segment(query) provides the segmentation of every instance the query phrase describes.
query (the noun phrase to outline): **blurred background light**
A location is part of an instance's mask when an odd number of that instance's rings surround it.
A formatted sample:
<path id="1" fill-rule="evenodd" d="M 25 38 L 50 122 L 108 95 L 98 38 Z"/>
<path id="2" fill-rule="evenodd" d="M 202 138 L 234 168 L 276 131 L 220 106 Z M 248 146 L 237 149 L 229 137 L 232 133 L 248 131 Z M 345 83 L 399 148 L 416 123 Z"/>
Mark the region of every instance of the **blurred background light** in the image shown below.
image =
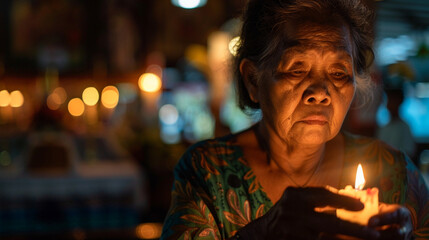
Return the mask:
<path id="1" fill-rule="evenodd" d="M 59 95 L 54 93 L 52 93 L 48 96 L 47 101 L 47 105 L 49 109 L 54 110 L 58 110 L 60 108 L 61 104 L 61 99 Z"/>
<path id="2" fill-rule="evenodd" d="M 63 104 L 67 99 L 67 94 L 64 88 L 62 87 L 58 87 L 54 89 L 52 93 L 58 96 L 58 104 Z"/>
<path id="3" fill-rule="evenodd" d="M 46 102 L 49 109 L 54 110 L 58 110 L 61 106 L 67 99 L 67 95 L 65 89 L 61 87 L 56 87 L 52 92 L 47 98 Z"/>
<path id="4" fill-rule="evenodd" d="M 384 38 L 378 41 L 375 48 L 376 52 L 376 61 L 382 66 L 391 64 L 400 61 L 404 61 L 410 56 L 415 55 L 416 46 L 415 42 L 407 35 L 402 35 L 396 38 Z"/>
<path id="5" fill-rule="evenodd" d="M 237 36 L 233 38 L 232 38 L 228 45 L 228 48 L 230 52 L 233 56 L 236 56 L 237 52 L 237 48 L 239 47 L 240 42 L 240 38 L 241 37 Z"/>
<path id="6" fill-rule="evenodd" d="M 107 86 L 102 90 L 101 101 L 104 107 L 109 108 L 115 108 L 119 101 L 119 93 L 118 89 L 114 86 Z"/>
<path id="7" fill-rule="evenodd" d="M 88 87 L 83 91 L 82 95 L 82 99 L 85 104 L 89 106 L 93 106 L 96 105 L 99 99 L 99 94 L 96 88 L 94 87 Z"/>
<path id="8" fill-rule="evenodd" d="M 22 91 L 17 90 L 10 92 L 10 106 L 13 107 L 20 107 L 22 106 L 24 102 L 24 98 L 21 92 Z"/>
<path id="9" fill-rule="evenodd" d="M 12 162 L 11 157 L 8 151 L 4 150 L 0 152 L 0 166 L 5 167 L 9 166 L 11 163 Z"/>
<path id="10" fill-rule="evenodd" d="M 156 239 L 160 237 L 161 236 L 162 228 L 162 224 L 158 223 L 145 223 L 138 225 L 136 228 L 136 234 L 139 239 Z"/>
<path id="11" fill-rule="evenodd" d="M 416 97 L 419 98 L 429 98 L 429 83 L 426 83 L 420 82 L 416 84 Z"/>
<path id="12" fill-rule="evenodd" d="M 240 109 L 236 103 L 237 98 L 235 89 L 233 84 L 231 84 L 228 89 L 225 101 L 222 105 L 220 111 L 220 119 L 224 125 L 228 126 L 232 133 L 236 133 L 241 131 L 249 127 L 253 124 L 257 122 L 259 119 L 256 113 L 252 116 L 247 115 Z"/>
<path id="13" fill-rule="evenodd" d="M 0 107 L 5 107 L 9 106 L 11 99 L 9 92 L 7 90 L 4 90 L 0 91 Z"/>
<path id="14" fill-rule="evenodd" d="M 159 111 L 159 117 L 161 122 L 168 125 L 171 125 L 176 123 L 179 117 L 178 111 L 176 107 L 174 105 L 170 104 L 166 104 L 161 107 Z"/>
<path id="15" fill-rule="evenodd" d="M 145 73 L 141 75 L 138 81 L 139 88 L 143 91 L 146 92 L 156 92 L 160 90 L 162 86 L 161 78 L 153 73 Z"/>
<path id="16" fill-rule="evenodd" d="M 154 64 L 152 64 L 148 66 L 146 70 L 146 73 L 152 73 L 156 75 L 161 79 L 162 79 L 163 75 L 163 70 L 161 66 Z"/>
<path id="17" fill-rule="evenodd" d="M 184 8 L 187 9 L 192 9 L 204 6 L 205 5 L 207 1 L 205 0 L 171 0 L 172 4 L 178 7 Z"/>
<path id="18" fill-rule="evenodd" d="M 376 115 L 376 121 L 378 126 L 381 127 L 386 126 L 391 120 L 391 115 L 385 104 L 382 104 L 378 109 Z"/>
<path id="19" fill-rule="evenodd" d="M 77 117 L 77 116 L 81 116 L 84 112 L 85 108 L 84 104 L 82 100 L 78 98 L 74 98 L 70 100 L 68 104 L 68 110 L 71 115 Z"/>
<path id="20" fill-rule="evenodd" d="M 410 125 L 411 131 L 413 135 L 416 139 L 423 138 L 429 136 L 429 120 L 428 122 L 429 116 L 429 98 L 422 98 L 406 97 L 399 110 L 400 117 Z"/>
<path id="21" fill-rule="evenodd" d="M 117 86 L 119 94 L 119 102 L 125 104 L 133 102 L 137 97 L 137 90 L 135 86 L 135 85 L 128 83 L 118 83 Z"/>
<path id="22" fill-rule="evenodd" d="M 180 127 L 176 124 L 174 125 L 162 125 L 161 128 L 161 133 L 160 135 L 161 139 L 164 143 L 171 144 L 175 144 L 180 143 L 181 139 Z"/>

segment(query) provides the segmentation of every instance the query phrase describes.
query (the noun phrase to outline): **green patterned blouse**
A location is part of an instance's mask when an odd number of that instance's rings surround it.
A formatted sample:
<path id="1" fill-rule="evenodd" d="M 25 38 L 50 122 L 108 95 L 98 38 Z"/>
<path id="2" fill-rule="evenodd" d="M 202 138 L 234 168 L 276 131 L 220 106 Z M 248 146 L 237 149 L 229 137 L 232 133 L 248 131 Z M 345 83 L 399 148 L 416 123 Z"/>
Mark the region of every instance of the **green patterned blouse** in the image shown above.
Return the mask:
<path id="1" fill-rule="evenodd" d="M 175 168 L 175 178 L 172 191 L 172 199 L 171 206 L 165 221 L 161 239 L 226 239 L 233 236 L 236 231 L 267 212 L 273 205 L 243 157 L 243 152 L 241 148 L 235 141 L 235 135 L 229 135 L 225 137 L 203 141 L 192 146 L 183 156 Z M 347 185 L 353 185 L 358 163 L 362 164 L 367 182 L 366 187 L 378 187 L 380 191 L 380 201 L 387 203 L 397 203 L 405 206 L 411 211 L 415 239 L 429 239 L 429 194 L 428 189 L 419 171 L 406 155 L 389 147 L 380 141 L 344 133 L 345 139 L 345 162 L 339 187 L 343 188 Z"/>

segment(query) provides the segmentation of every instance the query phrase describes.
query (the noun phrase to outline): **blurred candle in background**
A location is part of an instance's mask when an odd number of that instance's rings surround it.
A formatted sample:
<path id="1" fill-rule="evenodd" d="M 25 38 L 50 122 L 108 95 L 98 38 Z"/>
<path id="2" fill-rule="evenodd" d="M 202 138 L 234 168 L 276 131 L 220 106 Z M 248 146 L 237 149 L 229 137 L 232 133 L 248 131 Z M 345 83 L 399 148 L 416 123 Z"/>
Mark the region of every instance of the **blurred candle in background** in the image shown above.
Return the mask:
<path id="1" fill-rule="evenodd" d="M 21 92 L 22 91 L 17 90 L 10 92 L 10 106 L 16 108 L 18 108 L 22 106 L 24 102 L 24 98 Z"/>
<path id="2" fill-rule="evenodd" d="M 99 100 L 99 95 L 98 90 L 94 87 L 88 87 L 83 91 L 82 95 L 82 99 L 83 101 L 87 106 L 85 111 L 85 115 L 87 124 L 91 125 L 95 125 L 98 121 L 98 115 L 97 104 Z"/>
<path id="3" fill-rule="evenodd" d="M 9 122 L 13 119 L 13 115 L 12 110 L 10 106 L 11 98 L 10 93 L 6 90 L 1 90 L 0 93 L 0 121 L 5 122 Z"/>
<path id="4" fill-rule="evenodd" d="M 61 106 L 67 99 L 67 94 L 64 88 L 60 87 L 56 87 L 52 92 L 47 98 L 47 105 L 49 109 L 54 110 L 58 110 Z"/>
<path id="5" fill-rule="evenodd" d="M 161 94 L 162 82 L 161 77 L 154 73 L 146 72 L 140 76 L 138 81 L 138 85 L 141 91 L 142 102 L 144 118 L 147 124 L 153 125 L 157 123 L 158 109 L 158 101 Z"/>
<path id="6" fill-rule="evenodd" d="M 101 112 L 99 117 L 105 120 L 109 119 L 111 116 L 113 112 L 119 101 L 119 92 L 117 88 L 114 86 L 110 85 L 105 87 L 104 87 L 101 94 L 101 103 L 103 107 L 104 108 L 100 108 Z"/>
<path id="7" fill-rule="evenodd" d="M 75 117 L 77 117 L 82 116 L 83 112 L 84 114 L 85 106 L 82 100 L 78 98 L 74 98 L 70 100 L 68 104 L 68 110 L 71 115 Z"/>

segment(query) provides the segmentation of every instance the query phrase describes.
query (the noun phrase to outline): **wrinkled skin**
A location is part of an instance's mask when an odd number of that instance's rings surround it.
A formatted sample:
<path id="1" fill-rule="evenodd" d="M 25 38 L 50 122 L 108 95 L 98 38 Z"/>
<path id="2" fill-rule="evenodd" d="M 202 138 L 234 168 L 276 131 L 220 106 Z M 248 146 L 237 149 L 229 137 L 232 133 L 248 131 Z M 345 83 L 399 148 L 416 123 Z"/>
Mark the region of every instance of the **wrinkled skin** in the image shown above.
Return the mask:
<path id="1" fill-rule="evenodd" d="M 243 60 L 240 69 L 252 101 L 260 103 L 263 116 L 261 123 L 261 134 L 267 144 L 270 155 L 268 168 L 274 173 L 283 172 L 293 177 L 295 181 L 301 183 L 312 176 L 310 169 L 315 169 L 325 154 L 325 144 L 338 135 L 355 93 L 355 76 L 353 66 L 353 48 L 348 29 L 339 22 L 326 25 L 304 22 L 289 26 L 287 30 L 289 40 L 295 44 L 286 50 L 274 76 L 254 78 L 256 66 L 248 60 Z M 398 205 L 381 205 L 380 214 L 371 218 L 368 226 L 363 226 L 338 219 L 335 215 L 316 211 L 314 207 L 323 207 L 344 208 L 350 210 L 359 210 L 363 207 L 359 200 L 336 194 L 323 188 L 298 188 L 288 187 L 278 199 L 271 198 L 275 204 L 267 214 L 251 223 L 238 232 L 245 239 L 334 239 L 346 236 L 352 236 L 358 239 L 410 239 L 412 228 L 410 213 L 406 208 Z M 303 175 L 297 174 L 298 169 Z"/>
<path id="2" fill-rule="evenodd" d="M 324 207 L 328 206 L 336 208 L 344 208 L 350 210 L 361 210 L 364 206 L 359 200 L 345 196 L 339 195 L 323 188 L 297 188 L 289 187 L 284 193 L 282 197 L 270 210 L 267 214 L 246 226 L 238 232 L 242 239 L 301 239 L 305 240 L 324 239 L 381 239 L 385 240 L 404 239 L 411 239 L 412 227 L 409 210 L 399 205 L 394 205 L 380 204 L 380 214 L 371 218 L 368 226 L 364 226 L 339 219 L 335 214 L 315 211 L 314 207 Z"/>

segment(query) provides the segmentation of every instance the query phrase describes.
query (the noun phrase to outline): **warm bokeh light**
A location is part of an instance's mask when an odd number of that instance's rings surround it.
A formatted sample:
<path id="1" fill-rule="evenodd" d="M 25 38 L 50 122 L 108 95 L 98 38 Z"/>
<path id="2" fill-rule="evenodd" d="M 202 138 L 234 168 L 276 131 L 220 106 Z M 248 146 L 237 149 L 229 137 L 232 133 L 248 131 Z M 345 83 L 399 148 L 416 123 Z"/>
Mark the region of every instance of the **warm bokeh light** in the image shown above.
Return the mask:
<path id="1" fill-rule="evenodd" d="M 104 107 L 109 108 L 114 108 L 118 104 L 119 98 L 119 92 L 117 88 L 113 86 L 106 86 L 102 91 L 101 99 L 101 103 L 102 103 Z"/>
<path id="2" fill-rule="evenodd" d="M 147 73 L 152 73 L 156 75 L 160 78 L 162 79 L 163 74 L 163 70 L 161 66 L 154 64 L 150 65 L 149 65 L 146 70 Z"/>
<path id="3" fill-rule="evenodd" d="M 365 180 L 363 172 L 362 165 L 360 164 L 359 163 L 356 175 L 355 185 L 355 189 L 357 190 L 361 190 L 363 189 L 365 184 Z"/>
<path id="4" fill-rule="evenodd" d="M 20 107 L 22 106 L 24 102 L 24 98 L 21 92 L 22 91 L 17 90 L 10 92 L 10 106 L 13 107 Z"/>
<path id="5" fill-rule="evenodd" d="M 0 91 L 0 107 L 6 107 L 10 104 L 11 98 L 9 92 L 7 90 L 4 90 Z"/>
<path id="6" fill-rule="evenodd" d="M 73 116 L 81 116 L 83 113 L 85 108 L 84 104 L 82 100 L 78 98 L 74 98 L 70 100 L 68 104 L 68 109 L 69 113 Z"/>
<path id="7" fill-rule="evenodd" d="M 173 105 L 169 104 L 166 104 L 161 107 L 159 111 L 159 115 L 160 121 L 164 123 L 165 124 L 171 125 L 176 123 L 178 119 L 179 116 L 177 108 Z"/>
<path id="8" fill-rule="evenodd" d="M 98 90 L 94 87 L 89 87 L 85 89 L 82 94 L 82 99 L 84 103 L 90 106 L 92 106 L 96 105 L 99 99 L 99 95 Z"/>
<path id="9" fill-rule="evenodd" d="M 160 237 L 162 232 L 162 224 L 158 223 L 145 223 L 138 225 L 136 228 L 136 236 L 140 239 L 156 239 Z"/>
<path id="10" fill-rule="evenodd" d="M 156 75 L 152 73 L 145 73 L 141 75 L 138 81 L 139 88 L 143 91 L 148 92 L 156 92 L 160 90 L 162 86 L 162 83 L 160 78 Z"/>
<path id="11" fill-rule="evenodd" d="M 65 102 L 67 98 L 67 94 L 64 88 L 60 87 L 56 87 L 58 88 L 55 88 L 52 94 L 54 94 L 58 96 L 58 104 L 60 104 L 60 105 L 64 103 Z"/>
<path id="12" fill-rule="evenodd" d="M 239 36 L 232 38 L 228 45 L 229 50 L 232 55 L 235 56 L 236 56 L 237 52 L 237 49 L 239 45 L 238 45 L 240 41 L 240 37 Z"/>
<path id="13" fill-rule="evenodd" d="M 190 44 L 185 50 L 185 56 L 186 60 L 190 62 L 193 65 L 202 71 L 207 71 L 208 66 L 208 62 L 207 49 L 205 46 L 197 44 Z"/>
<path id="14" fill-rule="evenodd" d="M 54 110 L 58 110 L 62 104 L 66 101 L 67 97 L 67 94 L 64 88 L 60 87 L 56 87 L 48 97 L 47 100 L 47 105 L 49 109 Z"/>
<path id="15" fill-rule="evenodd" d="M 61 100 L 58 94 L 53 93 L 49 95 L 47 99 L 47 105 L 49 109 L 54 110 L 58 110 L 61 105 Z"/>

